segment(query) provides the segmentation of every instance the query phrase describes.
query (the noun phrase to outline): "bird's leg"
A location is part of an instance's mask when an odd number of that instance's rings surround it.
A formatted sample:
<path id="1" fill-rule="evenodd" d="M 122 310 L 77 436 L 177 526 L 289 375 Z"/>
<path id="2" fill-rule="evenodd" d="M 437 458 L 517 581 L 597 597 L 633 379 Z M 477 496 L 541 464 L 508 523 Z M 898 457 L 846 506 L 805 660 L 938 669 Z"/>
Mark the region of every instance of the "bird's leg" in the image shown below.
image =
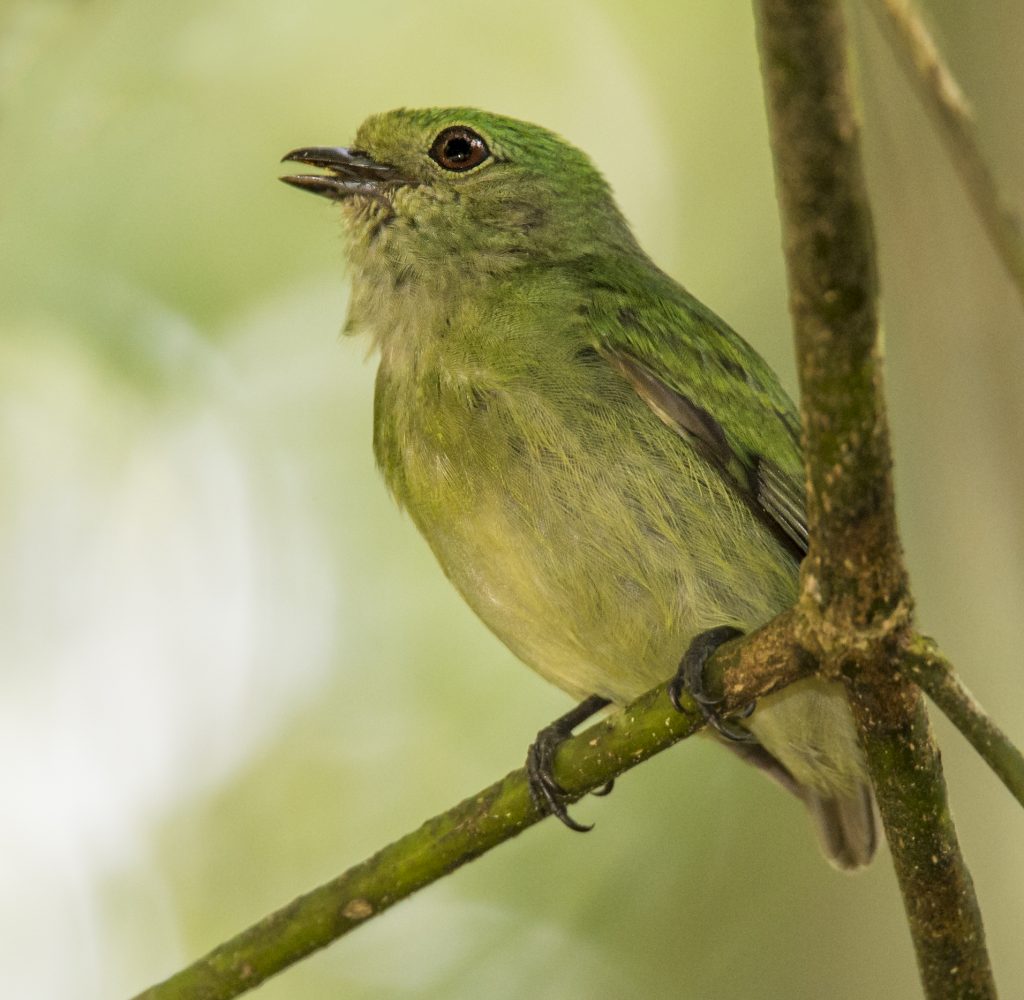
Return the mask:
<path id="1" fill-rule="evenodd" d="M 679 697 L 685 691 L 694 699 L 706 722 L 710 725 L 725 739 L 741 743 L 757 743 L 756 737 L 746 729 L 719 713 L 718 707 L 723 699 L 710 697 L 707 693 L 704 681 L 704 672 L 707 661 L 719 646 L 743 634 L 740 630 L 730 626 L 721 626 L 700 633 L 693 640 L 681 660 L 675 676 L 669 684 L 668 693 L 671 701 L 678 711 L 684 711 Z M 739 718 L 747 718 L 754 710 L 756 703 L 752 702 L 741 714 Z"/>
<path id="2" fill-rule="evenodd" d="M 572 735 L 573 729 L 610 703 L 608 699 L 595 695 L 586 699 L 570 711 L 539 731 L 535 740 L 529 747 L 526 765 L 530 795 L 535 805 L 541 812 L 554 815 L 566 826 L 577 832 L 587 832 L 593 827 L 577 823 L 568 813 L 566 802 L 566 792 L 553 776 L 554 757 L 560 744 Z M 606 795 L 612 790 L 613 780 L 609 782 L 593 794 Z"/>

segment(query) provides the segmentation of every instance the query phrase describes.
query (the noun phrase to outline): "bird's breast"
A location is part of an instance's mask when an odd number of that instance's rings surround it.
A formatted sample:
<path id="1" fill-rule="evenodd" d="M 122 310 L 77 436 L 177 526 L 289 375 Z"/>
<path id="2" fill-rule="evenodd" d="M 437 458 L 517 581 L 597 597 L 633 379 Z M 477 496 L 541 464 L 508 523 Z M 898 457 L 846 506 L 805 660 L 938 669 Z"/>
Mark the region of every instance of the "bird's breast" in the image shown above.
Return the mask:
<path id="1" fill-rule="evenodd" d="M 590 350 L 566 350 L 500 367 L 462 345 L 449 351 L 442 344 L 412 357 L 383 356 L 376 386 L 375 445 L 378 461 L 393 494 L 419 527 L 451 580 L 482 619 L 527 663 L 574 695 L 600 694 L 624 702 L 669 675 L 691 636 L 700 629 L 730 622 L 748 628 L 772 615 L 792 594 L 794 573 L 771 546 L 761 546 L 747 510 L 730 499 L 719 478 L 650 413 L 627 383 Z"/>

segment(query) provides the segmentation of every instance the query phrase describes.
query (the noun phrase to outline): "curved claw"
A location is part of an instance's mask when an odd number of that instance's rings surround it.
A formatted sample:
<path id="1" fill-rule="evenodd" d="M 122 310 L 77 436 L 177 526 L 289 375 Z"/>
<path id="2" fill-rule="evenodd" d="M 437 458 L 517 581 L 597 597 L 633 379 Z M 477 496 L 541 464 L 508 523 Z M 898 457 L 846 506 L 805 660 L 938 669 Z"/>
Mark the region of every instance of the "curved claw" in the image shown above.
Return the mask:
<path id="1" fill-rule="evenodd" d="M 717 733 L 725 739 L 732 742 L 757 744 L 758 740 L 749 730 L 733 723 L 727 718 L 721 716 L 714 709 L 698 703 L 706 722 L 715 729 Z M 748 713 L 741 717 L 747 717 Z"/>
<path id="2" fill-rule="evenodd" d="M 526 766 L 530 795 L 535 806 L 540 812 L 553 815 L 570 829 L 579 832 L 588 832 L 593 826 L 577 823 L 570 815 L 567 808 L 568 794 L 553 776 L 554 758 L 559 745 L 572 734 L 574 728 L 609 704 L 608 699 L 595 695 L 586 699 L 573 709 L 540 731 L 528 751 Z M 614 782 L 610 781 L 593 793 L 606 796 L 612 789 Z"/>
<path id="3" fill-rule="evenodd" d="M 708 697 L 704 684 L 704 670 L 708 659 L 720 645 L 742 635 L 741 631 L 730 626 L 723 626 L 702 632 L 694 638 L 682 659 L 675 675 L 669 683 L 668 694 L 673 706 L 680 712 L 684 711 L 680 696 L 685 692 L 689 693 L 697 705 L 706 723 L 716 730 L 722 737 L 732 742 L 757 743 L 756 737 L 747 729 L 722 716 L 717 709 L 723 699 Z M 741 719 L 749 718 L 757 703 L 752 702 L 736 716 Z"/>
<path id="4" fill-rule="evenodd" d="M 686 707 L 682 704 L 681 697 L 687 690 L 683 672 L 681 666 L 668 685 L 667 691 L 669 700 L 678 713 L 685 713 Z"/>
<path id="5" fill-rule="evenodd" d="M 560 743 L 566 737 L 551 732 L 551 727 L 540 732 L 536 740 L 529 748 L 526 765 L 531 799 L 540 812 L 554 816 L 567 827 L 576 832 L 589 832 L 594 826 L 581 824 L 574 820 L 569 813 L 566 802 L 566 792 L 553 776 L 552 770 L 555 751 Z"/>

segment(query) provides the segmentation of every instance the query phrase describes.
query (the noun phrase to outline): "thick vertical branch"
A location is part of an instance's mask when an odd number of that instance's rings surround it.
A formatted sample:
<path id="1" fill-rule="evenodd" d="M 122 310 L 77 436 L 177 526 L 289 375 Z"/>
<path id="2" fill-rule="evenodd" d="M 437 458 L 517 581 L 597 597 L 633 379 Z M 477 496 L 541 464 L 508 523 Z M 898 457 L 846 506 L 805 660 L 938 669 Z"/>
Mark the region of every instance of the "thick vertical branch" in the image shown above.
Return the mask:
<path id="1" fill-rule="evenodd" d="M 927 996 L 947 1000 L 986 1000 L 996 995 L 986 951 L 983 928 L 971 880 L 963 862 L 948 805 L 938 750 L 933 739 L 920 690 L 903 680 L 857 689 L 853 702 L 900 886 Z"/>
<path id="2" fill-rule="evenodd" d="M 920 694 L 908 682 L 893 679 L 902 649 L 911 639 L 912 608 L 895 519 L 890 450 L 878 343 L 877 288 L 872 226 L 859 153 L 859 130 L 849 91 L 842 12 L 838 0 L 754 0 L 783 229 L 800 377 L 807 471 L 810 550 L 803 567 L 801 603 L 809 645 L 821 651 L 826 670 L 846 677 L 901 888 L 926 992 L 930 998 L 995 997 L 980 915 L 949 812 L 938 751 L 931 737 Z"/>
<path id="3" fill-rule="evenodd" d="M 890 450 L 878 352 L 877 285 L 872 227 L 859 154 L 859 131 L 848 92 L 841 11 L 837 2 L 760 0 L 761 41 L 790 286 L 790 304 L 798 353 L 806 452 L 808 456 L 810 552 L 804 567 L 804 593 L 842 629 L 865 628 L 906 604 L 906 581 L 895 523 Z"/>

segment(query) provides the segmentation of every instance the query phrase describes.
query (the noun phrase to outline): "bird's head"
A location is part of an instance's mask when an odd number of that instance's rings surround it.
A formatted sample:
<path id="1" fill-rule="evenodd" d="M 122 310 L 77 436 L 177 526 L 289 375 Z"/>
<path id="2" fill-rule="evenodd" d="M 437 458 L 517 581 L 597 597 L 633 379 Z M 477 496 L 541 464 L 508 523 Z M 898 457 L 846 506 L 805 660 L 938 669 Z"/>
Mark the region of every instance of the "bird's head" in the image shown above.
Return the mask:
<path id="1" fill-rule="evenodd" d="M 284 177 L 284 182 L 339 202 L 349 232 L 349 254 L 356 271 L 404 283 L 504 274 L 527 262 L 550 264 L 616 250 L 635 249 L 635 244 L 603 178 L 584 154 L 548 130 L 523 122 L 471 109 L 398 110 L 372 116 L 359 128 L 352 147 L 313 147 L 294 150 L 283 159 L 325 170 Z"/>

